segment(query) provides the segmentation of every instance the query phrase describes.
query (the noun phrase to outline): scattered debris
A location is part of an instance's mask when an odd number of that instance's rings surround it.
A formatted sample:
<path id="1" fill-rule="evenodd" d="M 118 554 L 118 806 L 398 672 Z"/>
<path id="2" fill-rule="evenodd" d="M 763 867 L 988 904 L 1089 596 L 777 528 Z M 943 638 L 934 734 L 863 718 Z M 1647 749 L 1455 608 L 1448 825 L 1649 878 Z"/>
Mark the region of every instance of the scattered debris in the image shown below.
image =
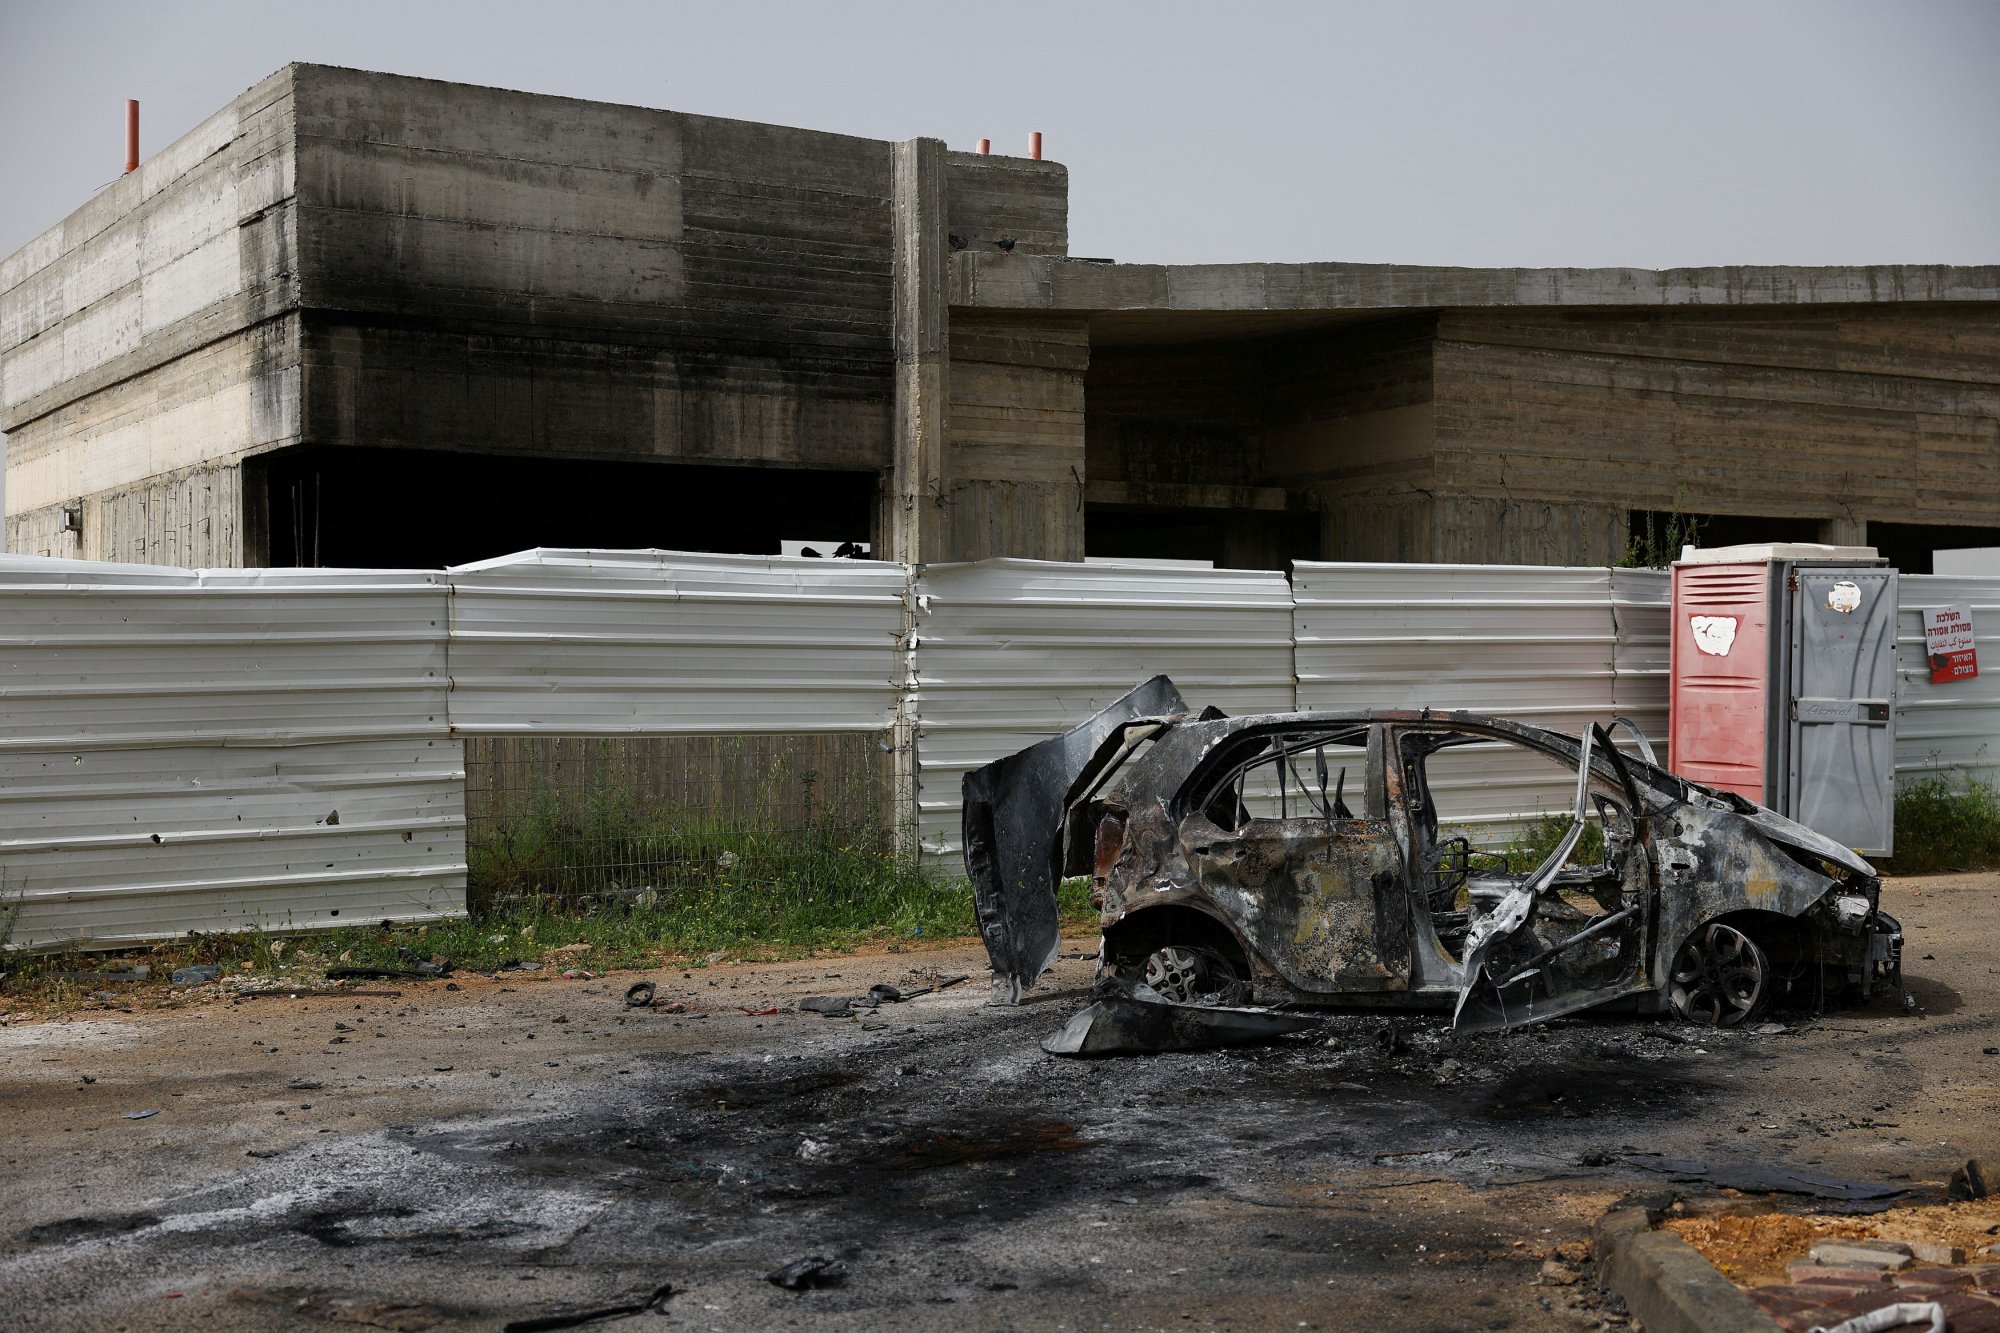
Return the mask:
<path id="1" fill-rule="evenodd" d="M 576 968 L 567 968 L 560 974 L 564 979 L 581 980 L 596 979 L 596 974 L 586 969 Z"/>
<path id="2" fill-rule="evenodd" d="M 589 1323 L 647 1313 L 665 1314 L 665 1304 L 677 1292 L 672 1284 L 662 1284 L 641 1300 L 583 1311 L 554 1314 L 511 1321 L 503 1326 L 504 1333 L 539 1333 L 576 1327 Z"/>
<path id="3" fill-rule="evenodd" d="M 1913 1260 L 1911 1247 L 1900 1242 L 1879 1240 L 1823 1240 L 1814 1243 L 1809 1252 L 1809 1258 L 1819 1265 L 1875 1270 L 1892 1271 L 1908 1267 Z"/>
<path id="4" fill-rule="evenodd" d="M 839 1285 L 847 1278 L 848 1270 L 844 1264 L 823 1256 L 809 1256 L 795 1261 L 767 1275 L 767 1280 L 775 1285 L 794 1292 Z"/>
<path id="5" fill-rule="evenodd" d="M 1198 1049 L 1259 1042 L 1320 1027 L 1323 1020 L 1318 1016 L 1247 1007 L 1172 1003 L 1142 981 L 1113 978 L 1099 986 L 1094 1001 L 1041 1043 L 1043 1051 L 1061 1055 L 1100 1055 Z"/>
<path id="6" fill-rule="evenodd" d="M 1947 1322 L 1944 1308 L 1938 1301 L 1922 1302 L 1901 1302 L 1878 1308 L 1865 1314 L 1855 1316 L 1824 1329 L 1821 1333 L 1877 1333 L 1905 1327 L 1915 1327 L 1927 1333 L 1945 1333 Z"/>
<path id="7" fill-rule="evenodd" d="M 1578 1270 L 1553 1257 L 1542 1262 L 1537 1281 L 1544 1285 L 1574 1286 L 1582 1279 Z"/>
<path id="8" fill-rule="evenodd" d="M 1954 1202 L 1978 1200 L 1987 1198 L 1991 1193 L 1987 1177 L 1980 1159 L 1967 1160 L 1964 1166 L 1954 1171 L 1947 1182 L 1947 1198 Z"/>
<path id="9" fill-rule="evenodd" d="M 399 990 L 352 988 L 342 986 L 322 987 L 276 986 L 239 987 L 230 993 L 231 1002 L 264 998 L 339 998 L 362 997 L 399 998 L 405 993 Z"/>
<path id="10" fill-rule="evenodd" d="M 328 980 L 356 979 L 361 980 L 406 980 L 425 979 L 443 975 L 449 966 L 430 963 L 421 963 L 414 967 L 393 967 L 369 965 L 347 965 L 328 969 L 325 975 Z"/>
<path id="11" fill-rule="evenodd" d="M 643 1008 L 652 1006 L 656 998 L 656 984 L 648 981 L 640 981 L 629 986 L 624 994 L 623 1001 L 626 1006 L 632 1008 Z"/>
<path id="12" fill-rule="evenodd" d="M 817 1012 L 828 1017 L 844 1017 L 877 1009 L 886 1004 L 900 1003 L 949 988 L 968 980 L 968 973 L 939 980 L 928 986 L 908 991 L 886 984 L 873 985 L 865 995 L 850 997 L 808 996 L 796 1001 L 795 1008 L 802 1011 Z"/>
<path id="13" fill-rule="evenodd" d="M 159 1113 L 157 1109 L 145 1109 L 125 1113 L 124 1118 L 128 1120 L 141 1120 L 155 1116 Z"/>
<path id="14" fill-rule="evenodd" d="M 221 973 L 220 965 L 206 964 L 189 966 L 174 970 L 169 978 L 173 986 L 190 986 L 218 981 Z"/>
<path id="15" fill-rule="evenodd" d="M 109 967 L 99 970 L 50 972 L 43 975 L 53 980 L 80 982 L 121 983 L 134 983 L 150 978 L 151 968 L 149 964 L 140 963 L 125 967 Z"/>
<path id="16" fill-rule="evenodd" d="M 761 1008 L 755 1008 L 748 1006 L 738 1006 L 740 1012 L 747 1016 L 758 1017 L 779 1015 L 782 1011 L 779 1006 L 773 1006 Z"/>

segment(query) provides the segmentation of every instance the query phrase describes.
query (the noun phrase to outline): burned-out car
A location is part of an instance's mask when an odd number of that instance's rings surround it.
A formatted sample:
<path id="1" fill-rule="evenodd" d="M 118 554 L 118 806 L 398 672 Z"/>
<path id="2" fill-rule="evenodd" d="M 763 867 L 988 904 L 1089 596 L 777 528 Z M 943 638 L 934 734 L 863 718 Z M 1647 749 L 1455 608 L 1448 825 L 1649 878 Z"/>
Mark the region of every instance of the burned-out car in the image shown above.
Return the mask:
<path id="1" fill-rule="evenodd" d="M 965 779 L 965 855 L 1000 998 L 1014 1000 L 1046 970 L 1057 948 L 1056 886 L 1066 876 L 1088 876 L 1103 935 L 1100 976 L 1125 979 L 1165 1002 L 1219 1006 L 1385 1005 L 1450 1007 L 1461 1030 L 1505 1028 L 1619 1000 L 1708 1025 L 1741 1025 L 1783 993 L 1813 1004 L 1839 993 L 1902 996 L 1900 925 L 1880 910 L 1877 874 L 1855 853 L 1742 797 L 1692 783 L 1659 767 L 1634 726 L 1621 747 L 1598 725 L 1576 738 L 1506 720 L 1460 712 L 1375 710 L 1238 717 L 1192 712 L 1169 680 L 1156 676 L 1074 731 L 978 770 Z M 1573 782 L 1574 800 L 1544 824 L 1546 854 L 1534 865 L 1492 851 L 1491 829 L 1457 811 L 1491 805 L 1494 785 Z"/>

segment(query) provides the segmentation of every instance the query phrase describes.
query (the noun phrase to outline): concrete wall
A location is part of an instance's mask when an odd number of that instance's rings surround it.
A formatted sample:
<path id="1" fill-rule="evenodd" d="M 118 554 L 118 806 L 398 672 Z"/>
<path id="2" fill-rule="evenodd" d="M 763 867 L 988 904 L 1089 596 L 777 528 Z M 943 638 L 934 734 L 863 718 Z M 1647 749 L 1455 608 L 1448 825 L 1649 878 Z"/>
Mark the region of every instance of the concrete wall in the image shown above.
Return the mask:
<path id="1" fill-rule="evenodd" d="M 1844 307 L 1667 311 L 1453 310 L 1315 334 L 1096 352 L 1090 376 L 1088 451 L 1092 484 L 1123 482 L 1133 494 L 1174 484 L 1220 487 L 1278 486 L 1319 497 L 1326 559 L 1603 565 L 1623 558 L 1632 509 L 1809 519 L 1852 541 L 1867 523 L 2000 525 L 2000 309 L 1969 303 L 1893 308 Z"/>
<path id="2" fill-rule="evenodd" d="M 793 466 L 881 473 L 893 465 L 891 144 L 849 136 L 299 64 L 272 76 L 0 266 L 0 426 L 9 432 L 8 542 L 14 550 L 115 559 L 236 565 L 259 559 L 259 495 L 238 471 L 245 456 L 293 445 L 439 449 L 484 455 Z M 967 429 L 953 440 L 956 554 L 1080 552 L 1075 518 L 1048 529 L 1041 489 L 1069 466 L 1051 456 L 1020 473 L 1023 457 L 1061 447 L 1048 432 L 1080 411 L 1078 320 L 1049 320 L 1069 370 L 1020 349 L 969 362 L 961 389 Z M 1067 175 L 1057 164 L 938 151 L 939 203 L 924 220 L 959 247 L 1058 256 L 1067 249 Z M 1047 379 L 1038 406 L 1002 411 L 996 400 L 1020 379 Z"/>
<path id="3" fill-rule="evenodd" d="M 242 564 L 242 510 L 234 467 L 243 456 L 297 440 L 297 274 L 291 153 L 292 79 L 289 69 L 265 80 L 0 264 L 0 428 L 8 432 L 7 544 L 10 551 L 131 560 Z M 81 532 L 64 532 L 64 514 L 81 503 Z"/>
<path id="4" fill-rule="evenodd" d="M 1090 354 L 1087 327 L 1081 318 L 990 316 L 958 311 L 951 321 L 948 423 L 944 464 L 946 483 L 943 560 L 972 560 L 1005 555 L 1079 561 L 1084 555 L 1085 373 Z"/>
<path id="5" fill-rule="evenodd" d="M 1449 312 L 1440 320 L 1436 379 L 1438 476 L 1451 492 L 1495 502 L 1531 497 L 1607 507 L 1840 520 L 1985 525 L 2000 523 L 2000 309 L 1968 305 L 1893 309 L 1631 312 Z"/>
<path id="6" fill-rule="evenodd" d="M 309 443 L 390 445 L 563 456 L 886 467 L 890 453 L 889 145 L 853 137 L 308 65 L 298 70 L 302 301 L 307 313 L 305 434 Z"/>
<path id="7" fill-rule="evenodd" d="M 14 551 L 233 565 L 263 556 L 258 455 L 300 446 L 322 468 L 344 448 L 444 450 L 474 456 L 815 468 L 878 478 L 878 553 L 921 560 L 1081 556 L 1091 504 L 1123 514 L 1192 513 L 1242 562 L 1267 563 L 1318 529 L 1324 558 L 1600 564 L 1620 556 L 1631 509 L 1791 517 L 1851 541 L 1867 522 L 2000 527 L 2000 267 L 1480 270 L 1337 264 L 1146 266 L 1067 260 L 1067 173 L 1060 165 L 652 110 L 301 64 L 276 73 L 0 265 L 0 429 L 8 432 L 7 543 Z"/>

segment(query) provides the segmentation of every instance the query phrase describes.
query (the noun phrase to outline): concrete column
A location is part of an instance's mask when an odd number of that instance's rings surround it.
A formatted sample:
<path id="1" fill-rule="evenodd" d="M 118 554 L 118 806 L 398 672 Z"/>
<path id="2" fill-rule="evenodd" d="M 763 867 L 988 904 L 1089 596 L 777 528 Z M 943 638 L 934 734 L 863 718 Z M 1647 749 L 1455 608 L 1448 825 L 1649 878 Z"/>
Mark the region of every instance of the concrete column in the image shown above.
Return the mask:
<path id="1" fill-rule="evenodd" d="M 943 553 L 947 492 L 944 473 L 949 401 L 949 336 L 946 155 L 943 141 L 916 137 L 893 146 L 892 216 L 894 395 L 894 445 L 891 470 L 885 480 L 880 533 L 882 558 L 921 564 L 939 561 Z M 898 710 L 892 741 L 892 817 L 899 850 L 912 858 L 920 853 L 916 825 L 918 798 L 916 736 L 907 689 Z M 913 632 L 913 606 L 906 615 L 905 644 Z"/>
<path id="2" fill-rule="evenodd" d="M 1836 545 L 1860 546 L 1867 544 L 1867 521 L 1850 515 L 1839 516 L 1820 521 L 1818 539 L 1822 543 Z"/>
<path id="3" fill-rule="evenodd" d="M 944 473 L 949 389 L 949 337 L 946 154 L 942 140 L 919 138 L 898 142 L 893 149 L 893 343 L 895 360 L 893 465 L 884 528 L 887 558 L 919 563 L 935 562 L 942 554 L 946 492 Z"/>

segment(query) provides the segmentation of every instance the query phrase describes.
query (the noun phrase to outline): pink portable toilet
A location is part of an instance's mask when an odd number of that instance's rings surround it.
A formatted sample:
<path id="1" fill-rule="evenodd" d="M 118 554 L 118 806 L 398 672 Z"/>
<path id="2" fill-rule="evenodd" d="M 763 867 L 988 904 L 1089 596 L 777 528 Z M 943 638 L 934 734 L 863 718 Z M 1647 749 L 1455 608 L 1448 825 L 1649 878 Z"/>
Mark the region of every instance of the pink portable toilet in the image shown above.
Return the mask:
<path id="1" fill-rule="evenodd" d="M 1685 550 L 1672 569 L 1669 756 L 1673 771 L 1695 782 L 1743 795 L 1869 856 L 1893 851 L 1893 800 L 1896 573 L 1869 547 L 1773 544 Z"/>

